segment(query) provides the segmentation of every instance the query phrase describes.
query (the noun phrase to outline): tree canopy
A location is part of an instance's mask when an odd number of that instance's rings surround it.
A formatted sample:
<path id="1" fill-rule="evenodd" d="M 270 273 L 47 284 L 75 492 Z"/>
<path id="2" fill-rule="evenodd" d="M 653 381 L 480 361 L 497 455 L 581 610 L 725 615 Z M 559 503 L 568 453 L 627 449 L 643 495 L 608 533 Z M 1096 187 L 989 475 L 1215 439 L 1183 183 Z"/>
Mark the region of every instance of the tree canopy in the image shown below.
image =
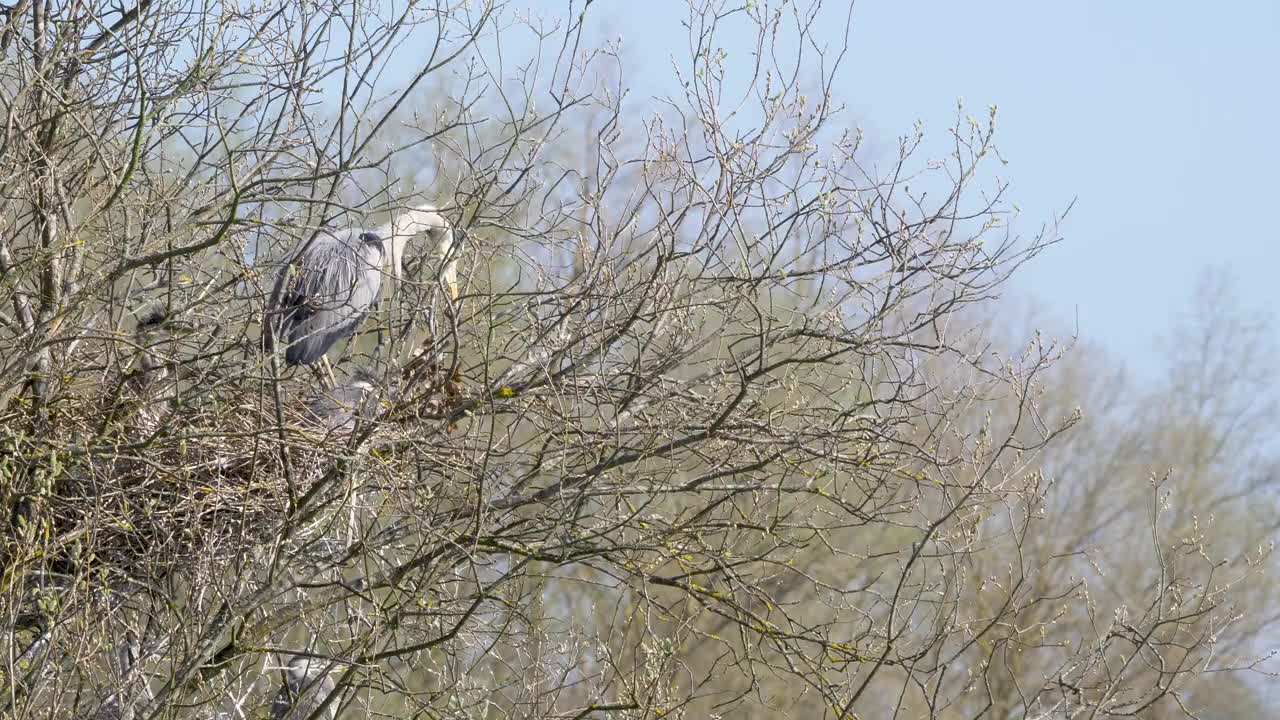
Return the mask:
<path id="1" fill-rule="evenodd" d="M 1017 270 L 1063 238 L 1056 220 L 1027 236 L 1000 171 L 995 107 L 973 115 L 960 106 L 945 155 L 926 156 L 922 127 L 872 151 L 841 96 L 847 48 L 817 41 L 817 26 L 851 22 L 851 9 L 807 1 L 691 2 L 670 27 L 688 36 L 688 54 L 673 61 L 680 92 L 655 99 L 632 96 L 625 51 L 589 31 L 594 5 L 575 1 L 544 17 L 505 2 L 21 1 L 4 11 L 0 34 L 0 189 L 0 499 L 3 503 L 1 713 L 15 717 L 263 717 L 307 707 L 310 717 L 535 718 L 1228 717 L 1262 705 L 1255 679 L 1268 676 L 1264 640 L 1275 624 L 1269 543 L 1276 533 L 1272 457 L 1259 437 L 1273 416 L 1268 330 L 1211 291 L 1175 339 L 1169 386 L 1140 392 L 1111 371 L 1103 352 L 1036 332 L 1013 341 L 999 299 Z M 466 238 L 459 299 L 442 292 L 438 264 L 418 245 L 354 338 L 329 353 L 330 371 L 290 367 L 261 344 L 263 313 L 285 253 L 330 228 L 372 228 L 421 203 L 433 203 Z M 307 411 L 344 393 L 371 402 L 327 427 Z"/>

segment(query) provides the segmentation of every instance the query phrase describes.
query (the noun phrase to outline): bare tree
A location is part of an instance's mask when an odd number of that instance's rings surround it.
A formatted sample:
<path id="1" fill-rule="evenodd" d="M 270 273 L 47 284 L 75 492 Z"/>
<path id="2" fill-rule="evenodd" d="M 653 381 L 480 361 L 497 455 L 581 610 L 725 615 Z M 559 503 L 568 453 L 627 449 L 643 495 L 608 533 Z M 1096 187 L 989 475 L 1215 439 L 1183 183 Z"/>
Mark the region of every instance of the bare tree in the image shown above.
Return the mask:
<path id="1" fill-rule="evenodd" d="M 977 316 L 1018 268 L 1059 238 L 1055 225 L 1028 239 L 1013 234 L 1005 183 L 984 168 L 995 158 L 995 109 L 977 119 L 958 112 L 948 155 L 922 157 L 922 131 L 902 138 L 891 161 L 870 163 L 834 92 L 846 47 L 821 43 L 815 27 L 849 27 L 851 9 L 793 2 L 695 2 L 672 25 L 688 29 L 689 54 L 676 63 L 680 94 L 651 103 L 628 96 L 623 54 L 586 33 L 588 1 L 545 19 L 500 2 L 215 3 L 141 0 L 134 5 L 24 0 L 4 11 L 0 179 L 9 208 L 0 222 L 0 492 L 8 512 L 0 603 L 7 625 L 0 708 L 13 717 L 248 717 L 273 712 L 284 657 L 326 672 L 305 695 L 312 717 L 519 717 L 918 716 L 1096 717 L 1145 713 L 1219 665 L 1205 663 L 1232 594 L 1250 575 L 1163 539 L 1164 484 L 1147 494 L 1156 585 L 1113 586 L 1124 612 L 1100 618 L 1074 544 L 1050 554 L 1048 448 L 1079 419 L 1041 397 L 1061 348 L 1037 338 L 1015 353 L 995 353 Z M 360 382 L 360 412 L 326 428 L 308 413 L 331 388 L 262 349 L 260 321 L 284 252 L 336 227 L 372 227 L 428 201 L 468 236 L 459 299 L 441 292 L 439 268 L 420 247 L 351 341 L 328 353 L 339 377 Z M 1090 634 L 1065 640 L 1045 632 L 1067 605 L 1091 618 Z M 1035 663 L 1006 660 L 1025 648 Z"/>

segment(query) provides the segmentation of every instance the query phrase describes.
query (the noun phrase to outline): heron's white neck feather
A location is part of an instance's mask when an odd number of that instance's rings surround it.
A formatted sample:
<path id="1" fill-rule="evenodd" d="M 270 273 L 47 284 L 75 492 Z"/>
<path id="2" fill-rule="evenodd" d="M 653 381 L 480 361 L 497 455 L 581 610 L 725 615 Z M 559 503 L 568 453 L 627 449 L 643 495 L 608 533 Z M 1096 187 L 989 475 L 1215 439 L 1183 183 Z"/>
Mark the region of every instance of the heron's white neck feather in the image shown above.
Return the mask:
<path id="1" fill-rule="evenodd" d="M 391 222 L 377 231 L 389 253 L 389 259 L 396 277 L 401 277 L 403 269 L 403 261 L 405 248 L 412 239 L 420 235 L 430 233 L 433 239 L 433 246 L 428 250 L 442 256 L 448 254 L 453 242 L 453 235 L 450 224 L 434 206 L 425 205 L 396 212 Z M 442 229 L 446 232 L 430 232 Z"/>

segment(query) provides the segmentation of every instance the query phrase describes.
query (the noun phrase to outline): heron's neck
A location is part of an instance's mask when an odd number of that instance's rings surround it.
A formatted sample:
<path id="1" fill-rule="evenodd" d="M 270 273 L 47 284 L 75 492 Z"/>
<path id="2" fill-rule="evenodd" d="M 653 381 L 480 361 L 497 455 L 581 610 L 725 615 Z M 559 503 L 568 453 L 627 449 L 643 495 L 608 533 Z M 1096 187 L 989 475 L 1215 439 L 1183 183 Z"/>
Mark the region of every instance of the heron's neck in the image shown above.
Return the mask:
<path id="1" fill-rule="evenodd" d="M 397 278 L 402 277 L 404 252 L 411 238 L 419 231 L 417 219 L 410 216 L 414 211 L 399 213 L 394 216 L 391 222 L 379 228 L 376 232 L 384 244 L 384 256 Z"/>
<path id="2" fill-rule="evenodd" d="M 393 230 L 398 234 L 415 235 L 442 224 L 444 219 L 434 207 L 420 207 L 402 210 L 394 214 L 391 224 Z"/>
<path id="3" fill-rule="evenodd" d="M 402 276 L 404 251 L 407 245 L 412 238 L 444 223 L 443 219 L 434 208 L 413 208 L 396 213 L 390 223 L 377 232 L 384 240 L 386 253 L 397 277 Z"/>

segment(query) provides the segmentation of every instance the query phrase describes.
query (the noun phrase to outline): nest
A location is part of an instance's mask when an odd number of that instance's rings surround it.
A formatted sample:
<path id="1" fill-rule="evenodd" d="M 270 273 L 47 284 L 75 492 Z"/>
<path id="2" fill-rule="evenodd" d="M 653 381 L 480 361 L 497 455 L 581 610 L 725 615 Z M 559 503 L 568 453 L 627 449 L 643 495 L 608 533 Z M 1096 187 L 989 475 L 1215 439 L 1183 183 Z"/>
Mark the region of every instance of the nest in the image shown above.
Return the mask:
<path id="1" fill-rule="evenodd" d="M 165 399 L 142 399 L 122 393 L 97 406 L 52 412 L 48 432 L 14 430 L 21 423 L 9 423 L 0 445 L 0 497 L 10 512 L 0 554 L 0 572 L 9 590 L 29 578 L 45 578 L 39 585 L 70 583 L 76 578 L 154 582 L 176 567 L 225 562 L 274 533 L 295 500 L 333 472 L 335 458 L 351 455 L 350 435 L 317 430 L 300 402 L 287 403 L 278 418 L 274 404 L 256 395 L 213 398 L 198 405 L 172 404 Z"/>
<path id="2" fill-rule="evenodd" d="M 153 583 L 175 570 L 224 565 L 273 537 L 304 497 L 311 513 L 329 503 L 331 492 L 340 492 L 357 449 L 372 441 L 394 446 L 425 418 L 439 418 L 462 401 L 460 376 L 446 379 L 425 352 L 403 369 L 399 387 L 416 389 L 413 394 L 379 390 L 367 417 L 337 424 L 313 416 L 314 386 L 302 376 L 279 387 L 239 376 L 223 381 L 182 377 L 182 366 L 157 350 L 169 340 L 167 329 L 138 334 L 142 349 L 131 366 L 96 378 L 67 378 L 39 417 L 25 408 L 0 421 L 0 508 L 7 510 L 7 522 L 0 521 L 0 573 L 12 611 L 39 617 L 33 606 L 53 588 L 114 588 Z M 388 474 L 412 478 L 421 474 L 392 468 Z M 394 465 L 400 461 L 382 455 L 378 463 Z M 393 409 L 387 400 L 394 393 L 399 398 Z"/>

